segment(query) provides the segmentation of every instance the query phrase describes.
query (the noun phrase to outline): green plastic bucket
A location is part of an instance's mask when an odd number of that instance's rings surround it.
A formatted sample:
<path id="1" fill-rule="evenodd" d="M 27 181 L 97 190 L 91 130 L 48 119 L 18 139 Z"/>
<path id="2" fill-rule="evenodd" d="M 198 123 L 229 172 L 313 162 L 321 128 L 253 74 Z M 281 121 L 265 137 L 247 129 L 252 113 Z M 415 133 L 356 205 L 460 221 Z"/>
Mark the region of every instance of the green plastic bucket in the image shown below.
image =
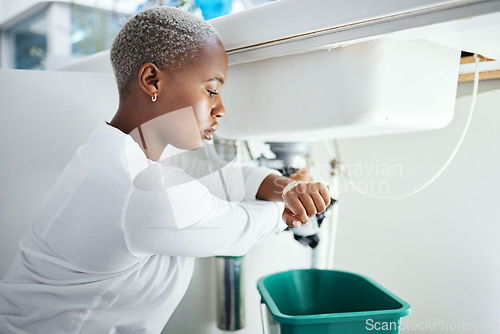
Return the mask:
<path id="1" fill-rule="evenodd" d="M 399 333 L 399 326 L 400 318 L 410 313 L 410 305 L 368 278 L 352 273 L 330 270 L 306 269 L 308 270 L 294 270 L 278 273 L 261 278 L 257 283 L 257 287 L 262 297 L 264 334 L 328 334 Z"/>

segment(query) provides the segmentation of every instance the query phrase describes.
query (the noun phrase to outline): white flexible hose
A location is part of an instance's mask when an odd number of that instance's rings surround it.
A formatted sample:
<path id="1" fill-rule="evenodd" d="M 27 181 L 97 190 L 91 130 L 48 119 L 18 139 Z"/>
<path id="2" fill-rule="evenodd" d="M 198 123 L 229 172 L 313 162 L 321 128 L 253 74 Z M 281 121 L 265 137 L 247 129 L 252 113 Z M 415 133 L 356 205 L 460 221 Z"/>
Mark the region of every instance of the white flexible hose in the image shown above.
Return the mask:
<path id="1" fill-rule="evenodd" d="M 355 189 L 362 195 L 370 198 L 379 199 L 386 199 L 391 200 L 404 199 L 412 196 L 420 192 L 426 188 L 436 180 L 444 171 L 455 157 L 458 151 L 461 146 L 466 135 L 468 131 L 474 111 L 477 97 L 479 77 L 479 58 L 477 54 L 474 54 L 475 62 L 475 71 L 472 98 L 469 114 L 464 128 L 458 142 L 453 151 L 447 160 L 444 164 L 438 171 L 436 174 L 423 184 L 414 190 L 401 195 L 396 195 L 378 196 L 370 194 L 366 191 L 360 190 L 356 184 Z"/>

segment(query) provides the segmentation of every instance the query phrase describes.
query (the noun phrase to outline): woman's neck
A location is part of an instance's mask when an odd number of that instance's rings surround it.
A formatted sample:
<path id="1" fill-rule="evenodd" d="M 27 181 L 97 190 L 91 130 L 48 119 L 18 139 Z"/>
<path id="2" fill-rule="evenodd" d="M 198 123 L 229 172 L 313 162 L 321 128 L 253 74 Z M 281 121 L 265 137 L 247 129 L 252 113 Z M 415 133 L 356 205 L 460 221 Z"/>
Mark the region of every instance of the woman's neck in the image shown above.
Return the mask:
<path id="1" fill-rule="evenodd" d="M 149 123 L 147 122 L 132 130 L 129 134 L 139 145 L 143 151 L 147 158 L 153 161 L 158 161 L 162 153 L 165 149 L 168 143 L 162 141 L 154 127 Z"/>

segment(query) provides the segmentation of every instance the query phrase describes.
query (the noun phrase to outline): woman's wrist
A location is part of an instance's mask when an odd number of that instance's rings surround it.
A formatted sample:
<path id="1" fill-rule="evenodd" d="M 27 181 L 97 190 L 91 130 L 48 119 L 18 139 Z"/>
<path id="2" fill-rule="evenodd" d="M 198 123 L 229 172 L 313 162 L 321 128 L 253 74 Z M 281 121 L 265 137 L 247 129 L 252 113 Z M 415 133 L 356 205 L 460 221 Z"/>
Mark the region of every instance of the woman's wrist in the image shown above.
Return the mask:
<path id="1" fill-rule="evenodd" d="M 256 198 L 258 199 L 270 201 L 283 201 L 283 190 L 286 186 L 295 181 L 289 178 L 279 175 L 274 174 L 270 174 L 269 176 L 265 178 L 259 188 Z"/>

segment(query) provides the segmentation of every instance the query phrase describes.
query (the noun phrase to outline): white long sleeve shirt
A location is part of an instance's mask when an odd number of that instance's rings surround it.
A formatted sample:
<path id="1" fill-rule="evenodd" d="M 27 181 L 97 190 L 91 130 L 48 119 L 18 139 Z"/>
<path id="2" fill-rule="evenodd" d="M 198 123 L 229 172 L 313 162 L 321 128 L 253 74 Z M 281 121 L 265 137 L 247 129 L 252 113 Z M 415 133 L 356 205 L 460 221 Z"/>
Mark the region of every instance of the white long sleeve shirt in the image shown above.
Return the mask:
<path id="1" fill-rule="evenodd" d="M 153 163 L 147 159 L 138 144 L 128 135 L 102 121 L 85 145 L 79 148 L 43 201 L 41 208 L 29 231 L 19 243 L 20 248 L 0 286 L 0 333 L 117 333 L 122 334 L 159 333 L 185 293 L 193 272 L 194 258 L 218 255 L 241 255 L 267 235 L 278 232 L 287 226 L 281 221 L 282 205 L 255 199 L 258 188 L 265 177 L 273 172 L 269 169 L 250 167 L 235 168 L 229 164 L 223 167 L 212 159 L 181 159 L 182 155 L 163 158 L 168 163 Z M 225 181 L 219 182 L 222 175 Z"/>

